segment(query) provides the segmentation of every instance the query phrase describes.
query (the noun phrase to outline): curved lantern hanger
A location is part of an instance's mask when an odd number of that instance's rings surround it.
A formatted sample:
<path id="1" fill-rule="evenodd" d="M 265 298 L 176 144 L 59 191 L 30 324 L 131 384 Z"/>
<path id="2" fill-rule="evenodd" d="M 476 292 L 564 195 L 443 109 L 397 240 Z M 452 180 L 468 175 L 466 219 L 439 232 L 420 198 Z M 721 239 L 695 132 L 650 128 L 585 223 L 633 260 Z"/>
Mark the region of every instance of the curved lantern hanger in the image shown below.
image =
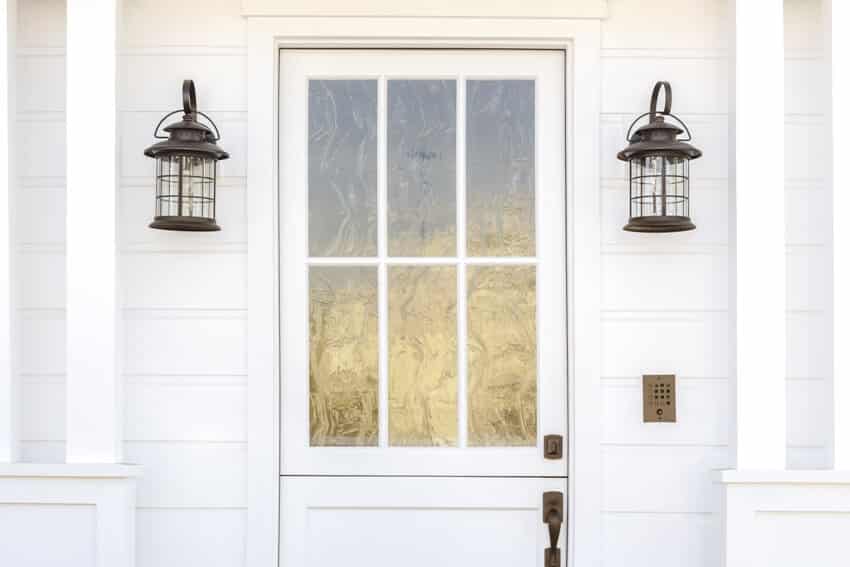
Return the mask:
<path id="1" fill-rule="evenodd" d="M 652 93 L 650 104 L 650 111 L 639 116 L 632 122 L 627 131 L 626 142 L 632 143 L 631 134 L 636 124 L 642 119 L 648 116 L 651 123 L 655 122 L 659 114 L 662 116 L 668 116 L 672 118 L 681 125 L 688 138 L 678 139 L 676 141 L 688 142 L 692 141 L 691 133 L 686 124 L 679 117 L 672 113 L 672 87 L 668 81 L 658 81 L 654 86 Z M 665 101 L 664 109 L 659 113 L 657 108 L 658 104 L 658 98 L 662 87 L 664 89 Z"/>
<path id="2" fill-rule="evenodd" d="M 203 112 L 197 109 L 197 99 L 194 81 L 190 79 L 186 79 L 183 83 L 182 90 L 182 96 L 183 108 L 171 112 L 165 115 L 159 122 L 155 128 L 154 134 L 154 138 L 159 139 L 169 139 L 169 136 L 159 135 L 160 128 L 165 121 L 170 117 L 181 112 L 184 114 L 184 120 L 197 120 L 198 115 L 203 116 L 212 127 L 215 133 L 214 141 L 220 141 L 221 137 L 217 126 L 211 118 Z"/>

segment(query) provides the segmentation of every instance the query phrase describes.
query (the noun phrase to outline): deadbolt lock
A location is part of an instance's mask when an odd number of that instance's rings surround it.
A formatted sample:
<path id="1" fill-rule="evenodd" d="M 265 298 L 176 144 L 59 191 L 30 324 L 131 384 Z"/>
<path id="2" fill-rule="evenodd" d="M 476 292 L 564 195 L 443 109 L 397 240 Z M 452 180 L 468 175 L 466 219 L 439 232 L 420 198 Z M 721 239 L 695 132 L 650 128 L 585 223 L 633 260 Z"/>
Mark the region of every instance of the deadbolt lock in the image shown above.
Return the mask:
<path id="1" fill-rule="evenodd" d="M 563 458 L 563 437 L 560 435 L 546 435 L 544 438 L 544 459 L 557 460 Z"/>

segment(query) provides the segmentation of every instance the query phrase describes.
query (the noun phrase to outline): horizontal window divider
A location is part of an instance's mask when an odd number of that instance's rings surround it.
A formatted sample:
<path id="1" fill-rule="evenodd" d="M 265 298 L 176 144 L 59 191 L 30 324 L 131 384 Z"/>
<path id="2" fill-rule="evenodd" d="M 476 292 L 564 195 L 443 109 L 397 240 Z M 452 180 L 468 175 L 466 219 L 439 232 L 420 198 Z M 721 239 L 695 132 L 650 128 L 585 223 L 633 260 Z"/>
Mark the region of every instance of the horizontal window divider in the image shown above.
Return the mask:
<path id="1" fill-rule="evenodd" d="M 310 266 L 356 266 L 361 265 L 366 266 L 383 264 L 390 265 L 411 265 L 415 266 L 422 265 L 456 265 L 460 263 L 470 265 L 538 265 L 538 259 L 531 257 L 477 257 L 473 258 L 439 257 L 389 257 L 385 258 L 367 257 L 339 257 L 315 258 L 306 259 L 306 264 Z"/>

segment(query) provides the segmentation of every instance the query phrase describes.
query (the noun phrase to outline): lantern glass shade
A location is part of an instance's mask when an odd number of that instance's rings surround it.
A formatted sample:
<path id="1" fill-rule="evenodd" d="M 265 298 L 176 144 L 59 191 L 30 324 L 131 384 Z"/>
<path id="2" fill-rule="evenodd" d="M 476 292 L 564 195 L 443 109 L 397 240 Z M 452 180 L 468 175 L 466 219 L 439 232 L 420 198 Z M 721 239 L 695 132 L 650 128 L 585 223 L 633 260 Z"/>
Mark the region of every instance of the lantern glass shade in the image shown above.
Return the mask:
<path id="1" fill-rule="evenodd" d="M 630 187 L 630 217 L 689 217 L 689 160 L 679 156 L 661 155 L 645 155 L 629 159 Z"/>
<path id="2" fill-rule="evenodd" d="M 156 160 L 156 217 L 177 217 L 196 218 L 201 222 L 207 221 L 215 224 L 216 160 L 209 156 L 179 155 L 158 156 Z"/>

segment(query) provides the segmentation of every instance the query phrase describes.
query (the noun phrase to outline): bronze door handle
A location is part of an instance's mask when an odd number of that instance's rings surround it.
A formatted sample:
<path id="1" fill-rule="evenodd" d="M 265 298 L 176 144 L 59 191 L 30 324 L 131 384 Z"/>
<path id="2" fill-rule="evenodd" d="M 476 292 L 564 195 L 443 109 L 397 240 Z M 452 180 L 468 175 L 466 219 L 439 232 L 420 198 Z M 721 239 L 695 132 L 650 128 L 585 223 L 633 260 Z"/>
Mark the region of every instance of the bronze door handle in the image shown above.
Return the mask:
<path id="1" fill-rule="evenodd" d="M 548 525 L 550 546 L 545 549 L 544 567 L 560 567 L 561 561 L 560 549 L 558 543 L 562 524 L 564 523 L 563 500 L 563 493 L 554 491 L 552 492 L 545 492 L 543 495 L 543 522 Z"/>

